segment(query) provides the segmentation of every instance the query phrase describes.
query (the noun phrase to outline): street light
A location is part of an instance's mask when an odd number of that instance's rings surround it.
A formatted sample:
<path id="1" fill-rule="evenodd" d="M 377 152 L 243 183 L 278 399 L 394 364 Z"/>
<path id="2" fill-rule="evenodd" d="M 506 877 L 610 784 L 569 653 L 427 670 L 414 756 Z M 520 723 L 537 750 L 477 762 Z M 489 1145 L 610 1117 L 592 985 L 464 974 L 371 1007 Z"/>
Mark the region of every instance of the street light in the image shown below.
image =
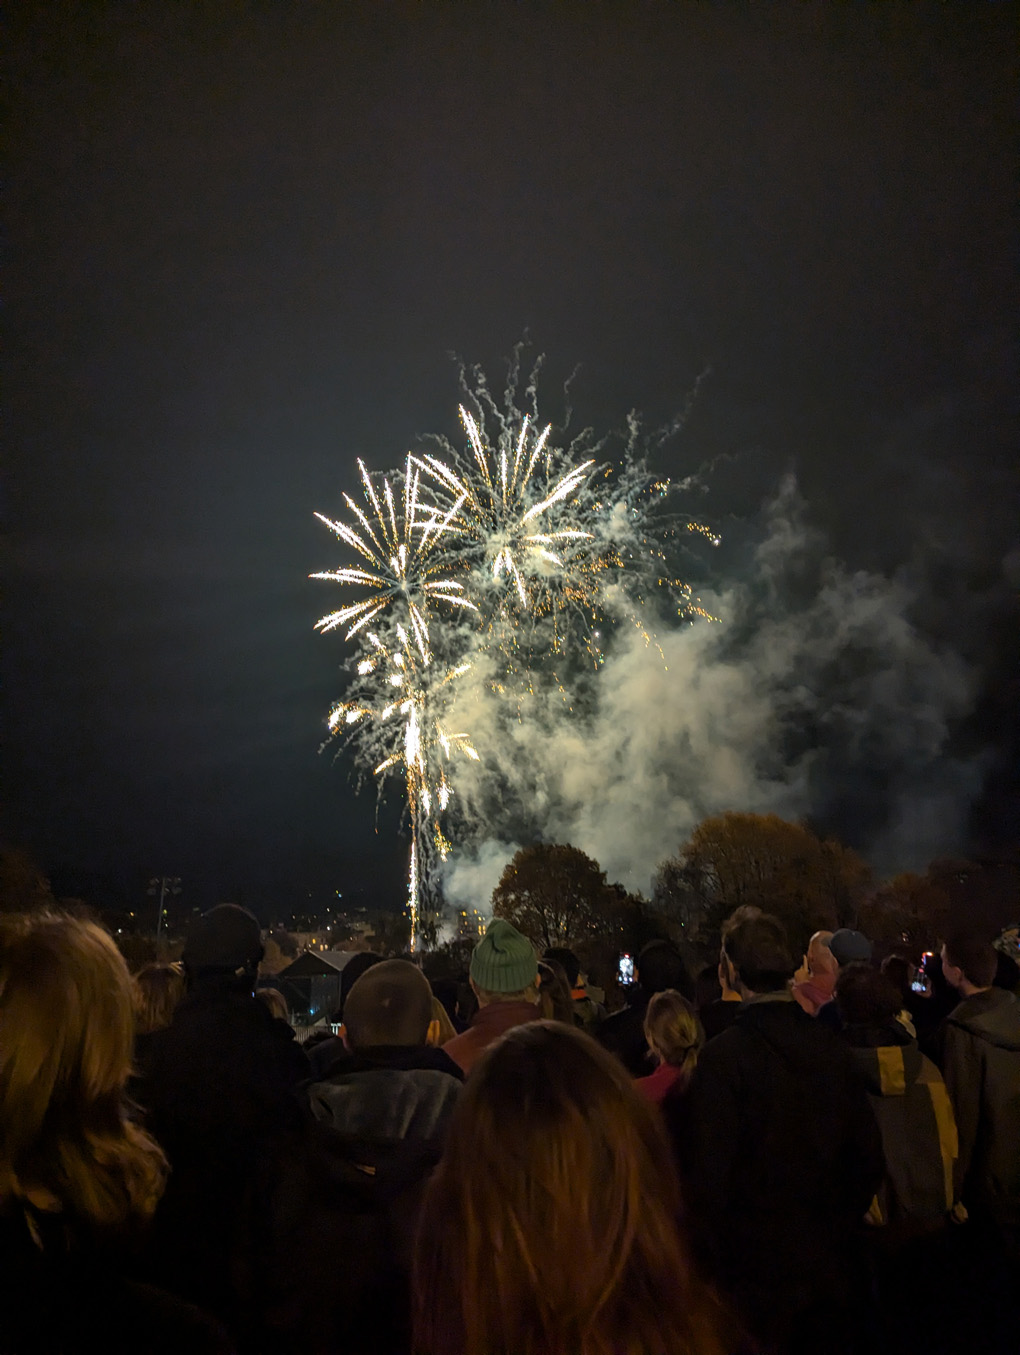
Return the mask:
<path id="1" fill-rule="evenodd" d="M 151 896 L 159 895 L 157 918 L 156 943 L 157 959 L 161 958 L 161 947 L 166 915 L 165 900 L 167 895 L 175 896 L 181 893 L 181 877 L 169 877 L 165 876 L 150 878 L 147 894 Z"/>

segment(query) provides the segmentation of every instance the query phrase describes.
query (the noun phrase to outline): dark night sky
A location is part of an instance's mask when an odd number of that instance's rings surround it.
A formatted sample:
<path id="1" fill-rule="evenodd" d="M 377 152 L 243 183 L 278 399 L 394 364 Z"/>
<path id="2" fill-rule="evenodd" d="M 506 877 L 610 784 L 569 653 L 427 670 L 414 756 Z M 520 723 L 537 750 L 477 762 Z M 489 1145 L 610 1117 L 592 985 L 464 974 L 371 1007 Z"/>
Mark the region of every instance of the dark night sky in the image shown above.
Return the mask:
<path id="1" fill-rule="evenodd" d="M 344 766 L 317 755 L 326 707 L 340 693 L 343 644 L 311 631 L 334 598 L 305 577 L 337 556 L 311 511 L 337 512 L 359 454 L 381 470 L 397 463 L 416 433 L 456 430 L 453 350 L 493 368 L 527 328 L 558 378 L 582 363 L 574 400 L 584 419 L 604 428 L 636 404 L 654 421 L 681 409 L 699 373 L 712 368 L 668 469 L 680 474 L 715 460 L 708 503 L 718 522 L 751 520 L 784 471 L 794 467 L 812 519 L 850 569 L 909 570 L 919 583 L 916 616 L 936 646 L 955 648 L 982 676 L 973 719 L 959 737 L 989 749 L 983 832 L 1009 835 L 1006 715 L 1015 696 L 1017 545 L 1014 192 L 1016 7 L 1010 5 L 730 6 L 646 4 L 49 4 L 12 7 L 6 606 L 4 668 L 8 832 L 51 869 L 66 864 L 133 878 L 169 870 L 206 902 L 241 890 L 259 905 L 333 887 L 392 897 L 405 863 L 392 808 L 376 824 L 373 792 L 356 797 Z"/>

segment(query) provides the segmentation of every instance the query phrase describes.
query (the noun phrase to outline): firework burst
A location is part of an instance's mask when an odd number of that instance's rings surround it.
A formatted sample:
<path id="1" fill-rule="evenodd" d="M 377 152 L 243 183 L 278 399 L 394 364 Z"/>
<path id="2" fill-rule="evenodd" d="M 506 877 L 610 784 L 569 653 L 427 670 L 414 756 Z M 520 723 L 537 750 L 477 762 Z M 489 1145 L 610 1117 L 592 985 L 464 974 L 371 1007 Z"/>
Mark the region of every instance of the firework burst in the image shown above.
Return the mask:
<path id="1" fill-rule="evenodd" d="M 524 389 L 525 412 L 518 403 L 520 349 L 513 354 L 502 404 L 494 399 L 480 370 L 460 374 L 465 398 L 459 409 L 466 445 L 431 436 L 390 476 L 374 476 L 358 461 L 365 507 L 344 493 L 350 521 L 336 521 L 316 514 L 356 556 L 355 561 L 311 576 L 335 582 L 359 594 L 316 624 L 322 633 L 342 628 L 353 647 L 348 694 L 329 711 L 328 730 L 382 786 L 391 774 L 402 774 L 411 829 L 408 905 L 414 946 L 421 933 L 422 913 L 434 913 L 434 880 L 451 847 L 444 826 L 461 759 L 479 762 L 470 725 L 478 710 L 458 702 L 458 686 L 483 681 L 498 703 L 484 718 L 498 722 L 501 699 L 508 718 L 527 719 L 527 703 L 545 682 L 559 688 L 569 709 L 604 661 L 607 636 L 623 620 L 638 627 L 651 645 L 658 617 L 705 615 L 688 586 L 669 569 L 679 538 L 694 533 L 719 542 L 699 524 L 675 513 L 671 500 L 687 486 L 656 478 L 650 471 L 637 420 L 631 416 L 618 465 L 607 459 L 608 438 L 596 441 L 587 429 L 564 445 L 538 418 L 536 388 L 540 359 Z"/>
<path id="2" fill-rule="evenodd" d="M 420 472 L 412 466 L 410 456 L 402 478 L 400 511 L 389 477 L 381 477 L 381 496 L 362 460 L 358 463 L 365 495 L 375 523 L 346 492 L 342 496 L 358 526 L 314 514 L 367 562 L 315 573 L 311 577 L 368 590 L 368 595 L 325 615 L 315 625 L 322 633 L 348 625 L 345 638 L 349 640 L 391 604 L 400 603 L 406 606 L 409 623 L 422 657 L 426 658 L 429 644 L 427 617 L 430 608 L 441 601 L 468 610 L 475 605 L 465 596 L 464 585 L 454 579 L 434 577 L 441 566 L 435 548 L 450 529 L 450 523 L 463 504 L 456 500 L 445 514 L 419 499 Z"/>

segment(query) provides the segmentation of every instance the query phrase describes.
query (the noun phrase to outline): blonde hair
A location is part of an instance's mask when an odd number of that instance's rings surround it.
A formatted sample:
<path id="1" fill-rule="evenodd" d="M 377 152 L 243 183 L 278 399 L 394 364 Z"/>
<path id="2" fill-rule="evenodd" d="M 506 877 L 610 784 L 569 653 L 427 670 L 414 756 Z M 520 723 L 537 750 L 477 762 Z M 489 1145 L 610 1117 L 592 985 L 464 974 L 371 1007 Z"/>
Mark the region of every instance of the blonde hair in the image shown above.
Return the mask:
<path id="1" fill-rule="evenodd" d="M 279 989 L 272 987 L 255 988 L 255 997 L 265 1005 L 273 1017 L 288 1022 L 290 1018 L 290 1013 L 285 995 Z"/>
<path id="2" fill-rule="evenodd" d="M 123 1094 L 130 1071 L 134 1030 L 131 978 L 113 939 L 95 923 L 57 913 L 5 918 L 0 923 L 0 1201 L 44 1197 L 53 1200 L 79 1222 L 98 1228 L 115 1228 L 150 1217 L 159 1199 L 165 1179 L 165 1158 L 155 1142 L 127 1118 Z"/>
<path id="3" fill-rule="evenodd" d="M 433 995 L 431 1002 L 431 1018 L 426 1037 L 426 1045 L 434 1047 L 440 1047 L 456 1036 L 456 1030 L 446 1009 L 438 998 Z"/>
<path id="4" fill-rule="evenodd" d="M 187 986 L 183 966 L 178 963 L 170 964 L 151 963 L 143 967 L 134 977 L 132 983 L 132 995 L 136 1034 L 148 1034 L 169 1026 L 175 1009 L 185 994 Z"/>
<path id="5" fill-rule="evenodd" d="M 650 1049 L 664 1063 L 681 1069 L 687 1080 L 693 1073 L 703 1041 L 703 1033 L 692 1005 L 677 990 L 669 989 L 654 995 L 649 1001 L 644 1021 L 644 1034 Z"/>
<path id="6" fill-rule="evenodd" d="M 681 1198 L 661 1119 L 634 1089 L 624 1067 L 586 1035 L 557 1021 L 534 1021 L 513 1029 L 486 1052 L 466 1083 L 450 1125 L 445 1152 L 426 1190 L 414 1267 L 414 1349 L 417 1355 L 548 1355 L 584 1351 L 586 1355 L 713 1355 L 721 1350 L 718 1306 L 693 1274 L 677 1224 Z"/>

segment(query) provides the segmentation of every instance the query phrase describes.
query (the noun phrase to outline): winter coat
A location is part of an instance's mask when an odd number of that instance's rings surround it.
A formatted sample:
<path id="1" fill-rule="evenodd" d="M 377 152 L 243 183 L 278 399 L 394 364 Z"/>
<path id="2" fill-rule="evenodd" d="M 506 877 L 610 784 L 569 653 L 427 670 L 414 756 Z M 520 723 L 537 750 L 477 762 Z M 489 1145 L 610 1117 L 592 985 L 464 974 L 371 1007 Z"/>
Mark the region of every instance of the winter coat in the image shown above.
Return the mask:
<path id="1" fill-rule="evenodd" d="M 706 1004 L 699 1009 L 698 1015 L 707 1041 L 712 1039 L 733 1024 L 740 1012 L 740 1002 L 720 998 Z"/>
<path id="2" fill-rule="evenodd" d="M 130 1252 L 125 1240 L 98 1239 L 60 1213 L 37 1210 L 9 1199 L 0 1220 L 0 1355 L 117 1355 L 124 1350 L 146 1355 L 173 1355 L 182 1350 L 192 1355 L 230 1355 L 235 1348 L 223 1327 L 204 1312 L 162 1290 L 134 1281 L 129 1274 Z"/>
<path id="3" fill-rule="evenodd" d="M 638 985 L 633 985 L 628 992 L 628 1005 L 620 1011 L 608 1016 L 594 1033 L 596 1040 L 619 1059 L 632 1077 L 638 1078 L 648 1074 L 652 1067 L 652 1061 L 644 1034 L 644 1023 L 649 997 Z"/>
<path id="4" fill-rule="evenodd" d="M 869 1216 L 870 1220 L 905 1235 L 943 1223 L 955 1203 L 954 1170 L 958 1152 L 956 1125 L 948 1093 L 938 1068 L 923 1055 L 898 1021 L 879 1028 L 847 1027 L 846 1036 L 852 1047 L 852 1056 L 867 1086 L 869 1097 L 881 1133 L 886 1173 Z"/>
<path id="5" fill-rule="evenodd" d="M 358 1050 L 333 1063 L 327 1078 L 311 1085 L 308 1092 L 312 1113 L 317 1119 L 346 1134 L 389 1141 L 412 1139 L 423 1141 L 440 1140 L 459 1095 L 463 1079 L 461 1068 L 441 1049 L 422 1047 L 377 1047 Z"/>
<path id="6" fill-rule="evenodd" d="M 423 1192 L 440 1155 L 436 1142 L 363 1140 L 313 1120 L 297 1131 L 286 1131 L 267 1144 L 252 1175 L 239 1212 L 237 1238 L 230 1265 L 235 1307 L 234 1327 L 242 1355 L 328 1355 L 407 1355 L 410 1350 L 410 1274 Z"/>
<path id="7" fill-rule="evenodd" d="M 152 1278 L 229 1322 L 233 1311 L 229 1267 L 235 1247 L 238 1209 L 268 1139 L 283 1130 L 298 1127 L 311 1116 L 296 1090 L 309 1074 L 308 1062 L 287 1023 L 274 1017 L 253 995 L 215 985 L 198 987 L 179 1004 L 170 1027 L 153 1035 L 137 1098 L 148 1113 L 148 1125 L 167 1154 L 172 1171 L 153 1223 L 150 1265 Z"/>
<path id="8" fill-rule="evenodd" d="M 991 1218 L 1014 1229 L 1020 1227 L 1020 1005 L 1013 994 L 992 987 L 963 1000 L 950 1014 L 941 1028 L 939 1042 L 942 1070 L 955 1112 L 959 1136 L 958 1184 L 963 1202 L 972 1213 Z"/>
<path id="9" fill-rule="evenodd" d="M 509 1030 L 518 1026 L 541 1018 L 541 1010 L 538 1004 L 522 1001 L 493 1002 L 479 1008 L 467 1030 L 447 1042 L 443 1047 L 443 1052 L 461 1068 L 465 1075 L 469 1074 L 472 1068 L 487 1048 Z"/>
<path id="10" fill-rule="evenodd" d="M 861 1223 L 884 1174 L 881 1138 L 867 1095 L 844 1043 L 806 1014 L 786 992 L 766 995 L 742 1003 L 733 1025 L 704 1045 L 678 1122 L 670 1126 L 677 1144 L 693 1242 L 712 1278 L 729 1294 L 755 1334 L 764 1339 L 786 1339 L 792 1324 L 824 1294 L 832 1310 L 848 1299 Z"/>

